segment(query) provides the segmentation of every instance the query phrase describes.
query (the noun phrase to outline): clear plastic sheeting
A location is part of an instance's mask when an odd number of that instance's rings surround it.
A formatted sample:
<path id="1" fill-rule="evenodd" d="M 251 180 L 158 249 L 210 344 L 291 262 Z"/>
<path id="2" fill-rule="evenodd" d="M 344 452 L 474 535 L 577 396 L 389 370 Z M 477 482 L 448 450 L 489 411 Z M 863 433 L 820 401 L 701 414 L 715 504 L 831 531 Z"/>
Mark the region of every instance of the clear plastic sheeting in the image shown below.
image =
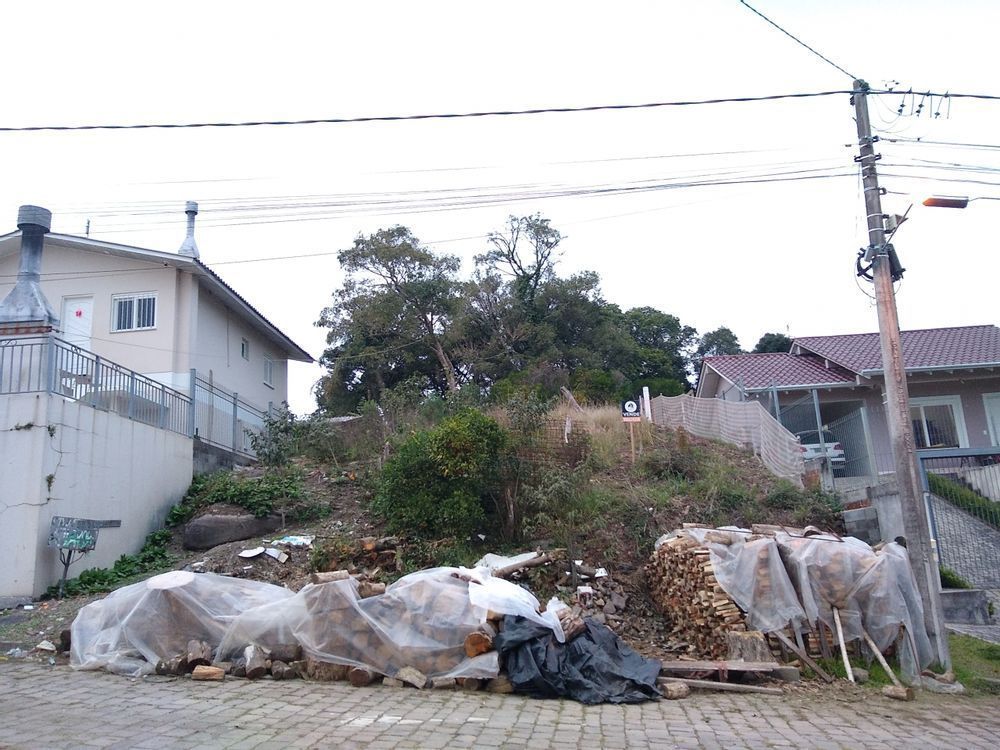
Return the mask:
<path id="1" fill-rule="evenodd" d="M 367 668 L 390 677 L 404 667 L 415 667 L 429 677 L 495 677 L 499 670 L 496 651 L 470 659 L 464 653 L 464 638 L 481 627 L 489 610 L 499 614 L 529 615 L 534 622 L 550 630 L 562 641 L 563 634 L 555 613 L 544 615 L 537 613 L 538 601 L 528 592 L 504 580 L 490 577 L 487 571 L 437 567 L 405 576 L 387 588 L 384 594 L 364 599 L 358 597 L 356 582 L 352 579 L 307 586 L 289 600 L 248 611 L 236 619 L 219 648 L 224 659 L 253 643 L 267 649 L 280 644 L 298 643 L 309 657 L 326 662 Z"/>
<path id="2" fill-rule="evenodd" d="M 218 646 L 235 617 L 247 610 L 289 599 L 293 594 L 287 589 L 270 584 L 207 573 L 197 574 L 185 571 L 173 571 L 116 590 L 103 599 L 89 604 L 79 612 L 71 627 L 71 666 L 77 669 L 106 669 L 116 673 L 136 676 L 152 672 L 158 660 L 171 658 L 187 650 L 188 641 L 194 639 L 206 641 L 213 649 Z"/>
<path id="3" fill-rule="evenodd" d="M 714 574 L 724 590 L 745 613 L 748 627 L 765 632 L 781 630 L 789 626 L 798 631 L 806 622 L 807 614 L 800 602 L 796 590 L 786 572 L 775 539 L 771 537 L 759 537 L 748 540 L 749 532 L 701 529 L 695 528 L 684 531 L 709 550 Z"/>
<path id="4" fill-rule="evenodd" d="M 877 552 L 862 541 L 849 537 L 840 542 L 827 536 L 797 537 L 778 533 L 777 541 L 785 559 L 786 567 L 798 590 L 810 623 L 820 621 L 835 632 L 832 608 L 838 609 L 845 640 L 862 639 L 865 631 L 881 651 L 885 651 L 896 642 L 903 627 L 907 637 L 900 655 L 904 674 L 912 681 L 918 677 L 919 671 L 933 661 L 934 654 L 925 629 L 923 608 L 906 549 L 892 542 Z"/>

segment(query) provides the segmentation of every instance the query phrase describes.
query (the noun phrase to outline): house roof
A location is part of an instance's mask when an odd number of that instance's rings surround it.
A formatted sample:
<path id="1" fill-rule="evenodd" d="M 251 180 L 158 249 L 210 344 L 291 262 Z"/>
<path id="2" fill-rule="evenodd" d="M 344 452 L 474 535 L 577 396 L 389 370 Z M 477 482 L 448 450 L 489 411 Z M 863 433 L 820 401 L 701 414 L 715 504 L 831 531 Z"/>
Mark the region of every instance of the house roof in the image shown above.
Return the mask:
<path id="1" fill-rule="evenodd" d="M 87 251 L 148 261 L 165 266 L 171 266 L 192 272 L 211 291 L 227 302 L 255 328 L 281 348 L 292 361 L 314 362 L 313 358 L 272 323 L 252 305 L 231 287 L 215 272 L 199 260 L 189 256 L 114 243 L 85 237 L 55 233 L 47 233 L 45 242 Z M 20 236 L 21 231 L 16 231 L 0 236 L 0 256 L 13 252 L 19 252 L 19 243 L 7 243 L 7 241 Z M 11 248 L 3 248 L 4 244 L 9 244 Z"/>
<path id="2" fill-rule="evenodd" d="M 994 325 L 972 326 L 901 331 L 901 342 L 904 366 L 908 370 L 924 370 L 934 368 L 965 368 L 990 365 L 1000 365 L 1000 328 Z M 859 374 L 881 373 L 883 368 L 878 333 L 803 337 L 794 339 L 795 346 L 819 356 Z"/>
<path id="3" fill-rule="evenodd" d="M 789 353 L 765 353 L 761 354 L 725 355 L 705 357 L 704 364 L 719 373 L 723 378 L 748 390 L 754 390 L 776 387 L 855 384 L 856 380 L 854 374 L 839 366 L 831 363 L 828 367 L 822 358 L 810 355 L 793 355 Z"/>

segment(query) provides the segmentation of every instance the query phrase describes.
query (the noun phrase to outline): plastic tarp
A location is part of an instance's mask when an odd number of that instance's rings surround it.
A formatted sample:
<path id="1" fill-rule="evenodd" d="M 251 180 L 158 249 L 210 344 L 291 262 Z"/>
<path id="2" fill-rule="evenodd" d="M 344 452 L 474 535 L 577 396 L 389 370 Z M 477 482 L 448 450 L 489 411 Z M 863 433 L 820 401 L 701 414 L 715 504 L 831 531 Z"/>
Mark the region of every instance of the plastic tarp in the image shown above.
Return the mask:
<path id="1" fill-rule="evenodd" d="M 845 641 L 862 638 L 865 630 L 881 651 L 887 650 L 897 639 L 902 625 L 907 633 L 909 649 L 901 649 L 903 673 L 912 680 L 933 660 L 934 654 L 925 629 L 923 608 L 906 550 L 896 543 L 890 543 L 877 552 L 860 540 L 849 537 L 840 542 L 828 536 L 798 537 L 778 533 L 777 540 L 810 622 L 820 621 L 835 632 L 832 608 L 838 608 Z"/>
<path id="2" fill-rule="evenodd" d="M 732 544 L 706 540 L 710 530 L 694 528 L 684 531 L 709 550 L 714 573 L 719 583 L 726 592 L 745 613 L 748 627 L 765 632 L 781 630 L 789 626 L 799 631 L 808 619 L 794 587 L 785 570 L 775 538 L 761 537 L 747 541 L 747 534 L 737 532 L 716 536 L 728 536 Z"/>
<path id="3" fill-rule="evenodd" d="M 498 613 L 525 615 L 555 638 L 564 637 L 555 614 L 539 615 L 538 602 L 530 593 L 507 581 L 490 577 L 488 572 L 451 568 L 435 568 L 407 575 L 389 586 L 384 594 L 364 599 L 358 598 L 356 582 L 352 579 L 306 586 L 291 599 L 247 611 L 235 620 L 219 649 L 224 658 L 254 644 L 267 648 L 280 644 L 299 643 L 307 655 L 320 661 L 368 668 L 390 677 L 403 667 L 414 667 L 429 677 L 495 677 L 500 670 L 495 650 L 469 660 L 464 651 L 464 638 L 484 624 L 488 609 Z"/>
<path id="4" fill-rule="evenodd" d="M 189 639 L 205 640 L 214 649 L 219 645 L 234 619 L 244 611 L 288 600 L 293 594 L 287 589 L 270 584 L 208 573 L 196 574 L 185 571 L 172 571 L 116 590 L 103 599 L 89 604 L 79 612 L 71 627 L 71 665 L 78 669 L 106 668 L 110 671 L 137 676 L 152 672 L 158 659 L 169 659 L 186 650 Z"/>
<path id="5" fill-rule="evenodd" d="M 584 620 L 586 630 L 569 642 L 560 643 L 548 628 L 524 618 L 507 616 L 494 644 L 504 661 L 508 676 L 517 692 L 526 693 L 534 697 L 566 697 L 588 704 L 606 703 L 635 703 L 660 697 L 656 682 L 661 668 L 661 662 L 642 657 L 626 645 L 608 628 L 589 619 Z"/>

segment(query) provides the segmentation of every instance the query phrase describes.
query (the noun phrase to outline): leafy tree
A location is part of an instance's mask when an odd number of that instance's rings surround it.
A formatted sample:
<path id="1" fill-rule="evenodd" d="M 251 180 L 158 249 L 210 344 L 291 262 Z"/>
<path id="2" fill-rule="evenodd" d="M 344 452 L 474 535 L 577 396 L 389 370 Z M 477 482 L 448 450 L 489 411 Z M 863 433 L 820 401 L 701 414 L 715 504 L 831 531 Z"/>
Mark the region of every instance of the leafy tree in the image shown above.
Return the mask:
<path id="1" fill-rule="evenodd" d="M 788 336 L 780 333 L 769 333 L 764 334 L 759 340 L 751 353 L 778 353 L 787 352 L 791 349 L 792 341 Z"/>
<path id="2" fill-rule="evenodd" d="M 333 304 L 323 310 L 317 325 L 330 329 L 321 362 L 330 368 L 330 374 L 318 385 L 317 394 L 328 407 L 339 400 L 357 402 L 361 396 L 376 397 L 387 387 L 417 374 L 426 374 L 443 390 L 456 391 L 459 386 L 457 369 L 450 351 L 452 347 L 452 325 L 461 299 L 459 282 L 456 276 L 460 263 L 458 257 L 436 254 L 423 247 L 407 227 L 397 226 L 355 239 L 353 246 L 340 252 L 337 258 L 348 276 L 341 289 L 335 292 Z"/>
<path id="3" fill-rule="evenodd" d="M 542 218 L 540 214 L 522 217 L 510 216 L 504 231 L 490 233 L 487 238 L 492 248 L 476 258 L 476 262 L 492 272 L 512 278 L 514 297 L 529 311 L 533 311 L 535 299 L 541 286 L 554 277 L 555 252 L 562 239 L 560 232 L 550 226 L 550 220 Z"/>
<path id="4" fill-rule="evenodd" d="M 692 360 L 696 378 L 700 376 L 703 361 L 705 357 L 712 356 L 742 354 L 744 353 L 740 346 L 737 338 L 731 330 L 724 326 L 705 334 L 700 338 Z"/>

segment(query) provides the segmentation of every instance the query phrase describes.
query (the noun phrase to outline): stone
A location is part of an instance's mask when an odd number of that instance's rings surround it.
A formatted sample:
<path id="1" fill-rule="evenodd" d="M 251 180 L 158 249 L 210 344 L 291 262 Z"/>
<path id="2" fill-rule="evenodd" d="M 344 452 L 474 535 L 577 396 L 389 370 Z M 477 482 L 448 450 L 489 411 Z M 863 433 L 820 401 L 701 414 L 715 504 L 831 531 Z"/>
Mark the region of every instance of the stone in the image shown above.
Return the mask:
<path id="1" fill-rule="evenodd" d="M 426 675 L 412 667 L 409 666 L 399 669 L 395 676 L 396 679 L 414 686 L 419 689 L 423 688 L 427 685 L 428 679 Z"/>
<path id="2" fill-rule="evenodd" d="M 214 514 L 206 514 L 190 521 L 183 528 L 183 547 L 188 550 L 205 550 L 230 542 L 244 540 L 263 535 L 279 529 L 282 524 L 281 517 L 277 515 L 259 518 L 249 514 L 226 515 Z"/>
<path id="3" fill-rule="evenodd" d="M 869 674 L 868 670 L 861 668 L 853 667 L 852 670 L 855 682 L 858 684 L 866 684 L 869 680 Z"/>
<path id="4" fill-rule="evenodd" d="M 386 687 L 396 688 L 400 688 L 404 686 L 403 681 L 395 678 L 387 677 L 383 677 L 382 684 Z"/>

